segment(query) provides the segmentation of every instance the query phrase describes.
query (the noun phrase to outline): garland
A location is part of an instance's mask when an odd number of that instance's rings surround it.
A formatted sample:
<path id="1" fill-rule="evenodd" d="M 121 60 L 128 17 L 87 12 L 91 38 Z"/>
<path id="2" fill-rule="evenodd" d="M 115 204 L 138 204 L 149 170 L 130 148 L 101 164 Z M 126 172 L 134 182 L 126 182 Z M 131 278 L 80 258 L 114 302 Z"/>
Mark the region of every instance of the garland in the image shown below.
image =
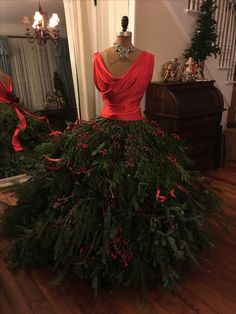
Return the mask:
<path id="1" fill-rule="evenodd" d="M 25 118 L 25 112 L 16 105 L 12 106 L 6 103 L 0 102 L 0 178 L 2 178 L 19 174 L 32 168 L 35 162 L 39 157 L 34 148 L 49 138 L 49 130 L 47 124 L 40 120 L 40 117 L 33 117 L 29 112 Z M 21 119 L 19 122 L 19 116 L 20 115 Z"/>
<path id="2" fill-rule="evenodd" d="M 211 244 L 208 235 L 207 216 L 218 213 L 219 201 L 209 190 L 207 181 L 198 173 L 185 170 L 189 163 L 184 143 L 174 134 L 167 136 L 154 122 L 140 121 L 123 122 L 97 118 L 88 123 L 80 123 L 77 129 L 68 130 L 50 144 L 50 149 L 47 153 L 48 158 L 42 161 L 36 176 L 18 189 L 19 200 L 18 205 L 8 210 L 3 218 L 3 230 L 15 237 L 15 243 L 12 249 L 11 266 L 51 265 L 59 272 L 54 283 L 60 283 L 66 273 L 73 272 L 81 278 L 90 280 L 95 291 L 100 285 L 115 288 L 122 286 L 141 286 L 144 290 L 148 283 L 155 280 L 161 283 L 165 288 L 174 289 L 178 286 L 183 269 L 196 267 L 198 263 L 197 258 L 203 249 Z"/>

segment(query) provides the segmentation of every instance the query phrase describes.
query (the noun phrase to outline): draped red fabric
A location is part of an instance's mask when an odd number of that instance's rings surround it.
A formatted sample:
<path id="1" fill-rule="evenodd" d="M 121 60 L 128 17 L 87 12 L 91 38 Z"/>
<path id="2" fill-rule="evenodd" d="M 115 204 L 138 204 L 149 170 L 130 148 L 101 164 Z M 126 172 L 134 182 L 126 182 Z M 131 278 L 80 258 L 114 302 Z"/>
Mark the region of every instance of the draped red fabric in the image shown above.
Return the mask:
<path id="1" fill-rule="evenodd" d="M 4 86 L 2 82 L 0 80 L 0 102 L 4 102 L 9 103 L 10 101 L 9 96 L 12 92 L 12 82 L 9 78 L 8 82 L 8 86 Z"/>
<path id="2" fill-rule="evenodd" d="M 16 101 L 16 96 L 15 98 L 12 94 L 12 82 L 9 78 L 8 85 L 9 86 L 4 86 L 1 81 L 0 84 L 0 102 L 3 102 L 12 105 L 15 110 L 20 122 L 17 126 L 12 137 L 12 144 L 15 151 L 22 151 L 23 149 L 23 147 L 21 145 L 18 137 L 20 132 L 24 130 L 26 127 L 26 121 L 24 116 L 20 111 L 18 108 Z"/>
<path id="3" fill-rule="evenodd" d="M 113 76 L 106 67 L 101 56 L 97 51 L 94 55 L 94 81 L 97 88 L 101 94 L 104 102 L 104 106 L 100 114 L 100 116 L 108 119 L 130 121 L 128 120 L 142 120 L 143 118 L 140 107 L 140 103 L 148 84 L 150 83 L 152 77 L 154 64 L 154 57 L 150 52 L 143 51 L 137 58 L 127 71 L 118 77 Z"/>
<path id="4" fill-rule="evenodd" d="M 26 121 L 24 116 L 17 107 L 16 104 L 14 107 L 17 115 L 20 121 L 20 122 L 17 126 L 14 132 L 12 139 L 12 144 L 15 151 L 22 151 L 23 149 L 23 147 L 21 145 L 18 137 L 20 132 L 25 130 L 27 125 Z"/>

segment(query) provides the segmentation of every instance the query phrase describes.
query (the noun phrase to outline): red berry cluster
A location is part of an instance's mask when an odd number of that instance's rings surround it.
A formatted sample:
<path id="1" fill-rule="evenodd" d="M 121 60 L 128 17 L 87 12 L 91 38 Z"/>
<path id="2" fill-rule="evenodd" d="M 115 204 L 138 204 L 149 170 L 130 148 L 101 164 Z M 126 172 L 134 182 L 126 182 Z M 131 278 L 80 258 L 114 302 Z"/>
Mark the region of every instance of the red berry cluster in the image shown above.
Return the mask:
<path id="1" fill-rule="evenodd" d="M 148 124 L 156 128 L 159 128 L 159 126 L 158 122 L 154 120 L 149 120 L 151 121 L 147 121 Z"/>
<path id="2" fill-rule="evenodd" d="M 169 152 L 167 157 L 171 163 L 172 162 L 174 164 L 176 164 L 177 160 L 176 161 L 176 157 L 171 154 L 169 154 Z"/>
<path id="3" fill-rule="evenodd" d="M 126 145 L 129 144 L 133 143 L 135 141 L 135 137 L 132 135 L 127 135 L 129 136 L 125 139 Z"/>
<path id="4" fill-rule="evenodd" d="M 121 147 L 119 143 L 114 141 L 112 144 L 112 147 L 115 148 L 119 149 Z"/>
<path id="5" fill-rule="evenodd" d="M 77 141 L 79 142 L 80 141 L 84 141 L 88 139 L 89 135 L 89 133 L 88 132 L 84 132 L 80 134 L 77 136 Z"/>
<path id="6" fill-rule="evenodd" d="M 177 141 L 180 141 L 180 136 L 175 133 L 173 133 L 171 134 L 173 138 Z"/>
<path id="7" fill-rule="evenodd" d="M 91 121 L 91 123 L 90 124 L 93 130 L 99 130 L 100 127 L 100 123 L 96 121 Z"/>
<path id="8" fill-rule="evenodd" d="M 120 134 L 119 133 L 115 133 L 115 134 L 111 136 L 112 140 L 112 147 L 118 149 L 122 146 L 119 144 L 120 137 Z"/>
<path id="9" fill-rule="evenodd" d="M 53 205 L 53 208 L 56 209 L 60 207 L 68 202 L 68 197 L 64 196 L 60 197 L 58 197 L 56 201 Z"/>
<path id="10" fill-rule="evenodd" d="M 134 163 L 129 161 L 125 161 L 124 164 L 123 164 L 125 168 L 130 168 L 134 167 Z"/>
<path id="11" fill-rule="evenodd" d="M 105 148 L 100 151 L 100 152 L 102 156 L 104 156 L 108 155 L 108 152 L 106 148 Z"/>
<path id="12" fill-rule="evenodd" d="M 132 260 L 133 256 L 133 255 L 132 251 L 129 250 L 125 248 L 122 250 L 118 248 L 115 251 L 115 253 L 111 253 L 111 259 L 114 260 L 118 259 L 125 267 L 128 267 L 129 262 Z"/>
<path id="13" fill-rule="evenodd" d="M 52 162 L 48 162 L 48 160 L 46 165 L 47 166 L 45 166 L 48 171 L 56 171 L 60 169 L 60 167 L 54 164 L 56 163 Z"/>
<path id="14" fill-rule="evenodd" d="M 111 137 L 113 141 L 118 141 L 120 139 L 121 135 L 118 133 L 116 133 L 111 136 Z"/>
<path id="15" fill-rule="evenodd" d="M 114 250 L 110 255 L 112 260 L 118 260 L 126 267 L 128 267 L 129 262 L 132 260 L 133 256 L 133 255 L 132 251 L 127 248 L 131 240 L 125 239 L 124 238 L 122 242 L 122 237 L 121 233 L 119 233 L 110 241 L 112 246 L 114 246 Z M 117 247 L 118 246 L 120 247 Z"/>
<path id="16" fill-rule="evenodd" d="M 87 149 L 89 145 L 84 143 L 78 143 L 76 147 L 77 147 L 78 150 L 83 149 Z"/>
<path id="17" fill-rule="evenodd" d="M 86 174 L 88 171 L 88 169 L 86 168 L 79 168 L 76 173 L 78 176 L 82 174 Z"/>
<path id="18" fill-rule="evenodd" d="M 163 130 L 158 129 L 152 132 L 153 135 L 161 138 L 165 137 L 165 132 L 161 131 Z"/>

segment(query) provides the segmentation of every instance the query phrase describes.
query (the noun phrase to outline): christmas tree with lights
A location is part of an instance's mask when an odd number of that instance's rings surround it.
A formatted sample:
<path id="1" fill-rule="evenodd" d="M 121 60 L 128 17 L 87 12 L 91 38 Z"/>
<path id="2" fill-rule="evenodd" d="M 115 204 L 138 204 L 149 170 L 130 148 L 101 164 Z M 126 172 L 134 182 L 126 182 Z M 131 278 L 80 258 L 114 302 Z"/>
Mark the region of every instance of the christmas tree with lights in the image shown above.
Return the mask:
<path id="1" fill-rule="evenodd" d="M 215 0 L 204 0 L 200 8 L 200 12 L 198 17 L 196 21 L 195 31 L 191 40 L 190 46 L 184 51 L 184 55 L 186 58 L 191 57 L 200 63 L 207 59 L 207 57 L 212 55 L 216 58 L 218 53 L 220 53 L 220 49 L 217 42 L 217 35 L 216 22 L 214 18 L 214 13 L 217 7 L 216 8 Z"/>

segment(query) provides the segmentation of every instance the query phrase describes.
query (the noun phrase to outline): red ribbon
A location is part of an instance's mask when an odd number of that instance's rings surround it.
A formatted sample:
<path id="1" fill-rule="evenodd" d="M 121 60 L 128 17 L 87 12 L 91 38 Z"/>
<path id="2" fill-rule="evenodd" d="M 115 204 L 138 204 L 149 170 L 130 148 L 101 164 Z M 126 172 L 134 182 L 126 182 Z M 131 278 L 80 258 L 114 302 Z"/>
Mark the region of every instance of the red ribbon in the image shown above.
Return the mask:
<path id="1" fill-rule="evenodd" d="M 26 111 L 27 110 L 19 109 L 22 111 L 27 115 L 39 121 L 46 121 L 48 125 L 49 130 L 51 131 L 50 135 L 56 135 L 54 136 L 62 134 L 62 132 L 57 130 L 55 131 L 51 129 L 49 121 L 47 117 L 45 116 L 37 116 Z"/>
<path id="2" fill-rule="evenodd" d="M 161 195 L 161 193 L 160 188 L 157 188 L 156 193 L 156 201 L 162 203 L 166 202 L 166 201 L 168 197 L 168 194 L 167 196 Z M 176 198 L 175 191 L 173 188 L 169 193 L 170 197 L 175 198 Z"/>
<path id="3" fill-rule="evenodd" d="M 28 111 L 22 109 L 18 107 L 18 106 L 15 102 L 14 104 L 10 104 L 14 106 L 16 113 L 20 121 L 20 122 L 16 128 L 12 138 L 12 144 L 14 148 L 15 151 L 21 151 L 24 149 L 23 148 L 20 143 L 18 136 L 20 132 L 24 131 L 26 129 L 27 125 L 25 117 L 21 112 L 22 112 L 30 117 L 31 117 L 39 121 L 46 121 L 48 125 L 49 130 L 51 131 L 50 136 L 56 136 L 61 134 L 62 132 L 57 130 L 57 131 L 52 130 L 48 119 L 46 116 L 37 116 L 28 112 Z"/>
<path id="4" fill-rule="evenodd" d="M 161 195 L 161 192 L 159 187 L 156 191 L 156 199 L 158 202 L 162 202 L 161 203 L 166 201 L 167 197 L 163 195 Z"/>
<path id="5" fill-rule="evenodd" d="M 12 137 L 12 145 L 15 151 L 20 151 L 24 150 L 24 149 L 20 143 L 19 138 L 19 133 L 24 131 L 27 127 L 27 123 L 24 114 L 29 116 L 39 121 L 46 121 L 51 132 L 50 135 L 56 136 L 61 134 L 63 132 L 59 131 L 55 131 L 51 129 L 49 121 L 47 117 L 45 116 L 37 116 L 28 112 L 28 111 L 21 109 L 18 105 L 16 101 L 16 96 L 11 96 L 13 97 L 5 98 L 1 97 L 1 101 L 7 103 L 12 106 L 15 110 L 20 122 L 17 126 Z"/>
<path id="6" fill-rule="evenodd" d="M 21 113 L 16 104 L 12 104 L 20 121 L 20 122 L 17 126 L 14 132 L 12 139 L 12 144 L 15 151 L 22 151 L 23 149 L 23 147 L 21 145 L 18 137 L 20 132 L 25 130 L 27 126 L 27 124 L 24 115 Z"/>
<path id="7" fill-rule="evenodd" d="M 53 158 L 49 157 L 46 155 L 44 155 L 44 156 L 47 161 L 54 162 L 59 162 L 63 160 L 62 158 Z"/>

